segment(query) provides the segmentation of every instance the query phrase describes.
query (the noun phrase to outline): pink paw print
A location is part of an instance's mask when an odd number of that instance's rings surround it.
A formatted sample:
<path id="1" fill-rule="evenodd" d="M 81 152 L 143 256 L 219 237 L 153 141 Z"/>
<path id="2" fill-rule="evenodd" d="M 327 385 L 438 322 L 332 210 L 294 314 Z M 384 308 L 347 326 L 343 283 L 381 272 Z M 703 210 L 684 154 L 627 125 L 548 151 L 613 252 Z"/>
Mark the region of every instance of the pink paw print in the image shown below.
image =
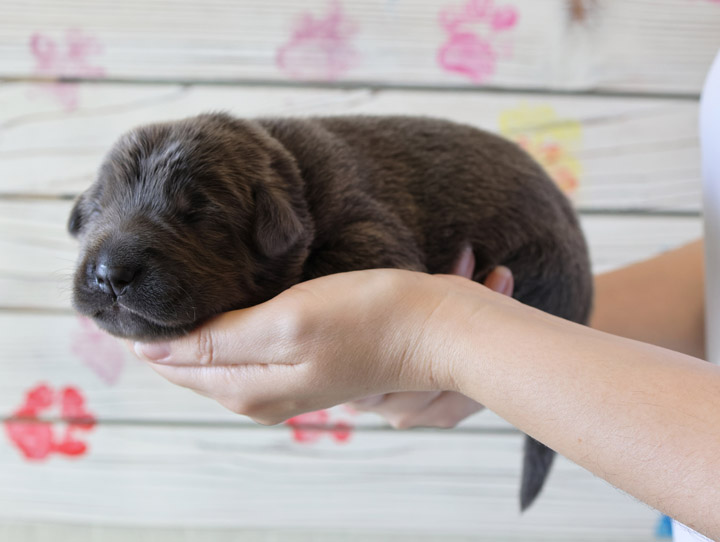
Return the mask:
<path id="1" fill-rule="evenodd" d="M 294 79 L 331 81 L 336 80 L 356 64 L 358 55 L 351 42 L 357 31 L 356 26 L 343 12 L 341 4 L 336 0 L 330 4 L 327 14 L 317 17 L 305 12 L 296 22 L 291 39 L 277 50 L 276 62 L 279 68 Z"/>
<path id="2" fill-rule="evenodd" d="M 509 55 L 509 47 L 502 39 L 503 34 L 514 27 L 518 20 L 518 11 L 512 6 L 495 7 L 493 0 L 469 0 L 460 10 L 448 8 L 440 12 L 439 17 L 440 24 L 448 34 L 448 38 L 438 51 L 438 62 L 444 70 L 462 74 L 477 83 L 482 83 L 495 73 L 498 59 Z"/>
<path id="3" fill-rule="evenodd" d="M 79 30 L 71 29 L 66 32 L 63 45 L 48 36 L 41 33 L 36 33 L 31 36 L 29 44 L 30 50 L 36 62 L 35 72 L 38 76 L 57 80 L 43 87 L 67 110 L 73 110 L 77 107 L 79 96 L 77 84 L 61 81 L 62 78 L 89 77 L 102 77 L 106 74 L 103 68 L 92 64 L 89 57 L 99 54 L 103 48 L 95 38 L 85 35 Z"/>
<path id="4" fill-rule="evenodd" d="M 120 379 L 125 363 L 125 351 L 118 341 L 107 334 L 99 330 L 90 319 L 82 317 L 78 319 L 80 326 L 75 332 L 73 338 L 72 351 L 102 380 L 109 385 L 113 385 Z"/>
<path id="5" fill-rule="evenodd" d="M 289 419 L 284 423 L 292 428 L 293 440 L 299 443 L 312 443 L 321 439 L 324 435 L 328 435 L 338 443 L 343 443 L 349 440 L 353 431 L 353 426 L 348 422 L 341 420 L 330 424 L 330 413 L 326 410 L 320 410 L 299 415 Z"/>
<path id="6" fill-rule="evenodd" d="M 27 460 L 43 460 L 53 453 L 69 456 L 81 456 L 87 452 L 87 444 L 76 437 L 76 431 L 90 431 L 96 423 L 95 417 L 86 410 L 84 397 L 79 390 L 73 387 L 65 387 L 58 393 L 46 385 L 39 385 L 27 392 L 24 403 L 13 412 L 12 417 L 4 422 L 6 434 Z M 67 423 L 64 433 L 59 436 L 55 434 L 53 423 L 46 421 L 40 421 L 39 416 L 45 411 L 52 409 L 55 404 L 59 405 L 61 419 Z"/>

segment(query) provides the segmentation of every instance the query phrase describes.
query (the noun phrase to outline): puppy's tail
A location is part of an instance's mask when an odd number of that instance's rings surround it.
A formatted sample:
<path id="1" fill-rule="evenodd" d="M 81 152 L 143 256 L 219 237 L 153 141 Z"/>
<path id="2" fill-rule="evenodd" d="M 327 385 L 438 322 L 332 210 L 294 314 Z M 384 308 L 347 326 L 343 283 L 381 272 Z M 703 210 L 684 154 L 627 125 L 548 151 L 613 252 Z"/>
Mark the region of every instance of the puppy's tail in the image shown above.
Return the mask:
<path id="1" fill-rule="evenodd" d="M 534 501 L 539 494 L 543 487 L 553 462 L 555 456 L 555 452 L 543 444 L 528 436 L 525 441 L 523 466 L 520 493 L 520 501 L 521 511 L 525 511 Z"/>

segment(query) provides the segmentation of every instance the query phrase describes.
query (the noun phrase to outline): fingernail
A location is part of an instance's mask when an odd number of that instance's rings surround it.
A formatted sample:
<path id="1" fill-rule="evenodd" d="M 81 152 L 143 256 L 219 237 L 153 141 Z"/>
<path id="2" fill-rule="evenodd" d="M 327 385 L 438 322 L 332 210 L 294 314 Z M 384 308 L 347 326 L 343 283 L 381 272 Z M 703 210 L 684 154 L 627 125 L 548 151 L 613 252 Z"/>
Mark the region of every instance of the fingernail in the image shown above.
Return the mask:
<path id="1" fill-rule="evenodd" d="M 462 247 L 461 253 L 453 268 L 451 274 L 462 276 L 471 280 L 475 267 L 475 259 L 474 254 L 470 245 L 467 244 Z"/>
<path id="2" fill-rule="evenodd" d="M 485 284 L 489 288 L 494 291 L 508 296 L 512 295 L 514 287 L 514 281 L 512 273 L 509 269 L 503 266 L 499 266 L 492 272 Z"/>
<path id="3" fill-rule="evenodd" d="M 145 359 L 148 361 L 154 362 L 164 360 L 170 356 L 170 345 L 167 343 L 144 343 L 136 342 L 134 345 L 134 350 L 138 357 Z"/>
<path id="4" fill-rule="evenodd" d="M 500 274 L 499 282 L 497 291 L 503 294 L 508 296 L 512 295 L 514 286 L 514 281 L 512 273 L 508 268 L 502 266 L 497 269 Z"/>

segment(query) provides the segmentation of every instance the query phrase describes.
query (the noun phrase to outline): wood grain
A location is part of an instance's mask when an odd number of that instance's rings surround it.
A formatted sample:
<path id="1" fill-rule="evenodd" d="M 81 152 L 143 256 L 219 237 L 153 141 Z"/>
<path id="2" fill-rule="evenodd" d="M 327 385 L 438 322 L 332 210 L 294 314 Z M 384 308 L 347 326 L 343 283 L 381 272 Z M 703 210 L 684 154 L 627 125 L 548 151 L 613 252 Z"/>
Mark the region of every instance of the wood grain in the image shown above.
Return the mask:
<path id="1" fill-rule="evenodd" d="M 175 428 L 101 425 L 88 436 L 90 453 L 76 461 L 54 458 L 43 463 L 26 463 L 13 448 L 0 447 L 4 482 L 0 487 L 0 519 L 19 521 L 45 520 L 133 526 L 200 526 L 286 529 L 291 530 L 347 530 L 358 534 L 400 531 L 428 535 L 472 536 L 479 540 L 549 539 L 538 533 L 553 533 L 554 540 L 603 540 L 617 532 L 623 540 L 647 540 L 656 514 L 565 460 L 558 461 L 545 494 L 536 507 L 521 518 L 517 509 L 517 480 L 521 449 L 520 435 L 490 436 L 446 433 L 405 432 L 400 440 L 396 434 L 368 432 L 356 435 L 351 446 L 343 448 L 326 443 L 311 447 L 292 444 L 281 432 L 262 429 Z"/>
<path id="2" fill-rule="evenodd" d="M 4 255 L 0 265 L 0 309 L 33 309 L 70 310 L 71 280 L 76 258 L 76 245 L 64 229 L 73 202 L 64 200 L 36 201 L 0 201 L 0 252 Z M 588 238 L 594 269 L 599 272 L 627 264 L 690 241 L 703 235 L 699 217 L 671 216 L 658 217 L 602 215 L 591 214 L 582 217 L 582 226 Z"/>
<path id="3" fill-rule="evenodd" d="M 718 46 L 716 39 L 720 10 L 716 4 L 702 0 L 603 0 L 579 22 L 566 0 L 511 0 L 495 2 L 498 9 L 513 9 L 518 22 L 505 32 L 493 31 L 488 18 L 463 23 L 458 31 L 476 35 L 476 50 L 490 49 L 477 60 L 472 52 L 455 51 L 455 64 L 489 64 L 486 76 L 473 78 L 461 72 L 443 69 L 437 58 L 444 46 L 453 44 L 453 35 L 440 22 L 441 12 L 462 13 L 466 0 L 427 0 L 411 3 L 380 0 L 334 3 L 323 0 L 307 0 L 301 3 L 279 0 L 273 2 L 212 0 L 200 3 L 192 0 L 114 2 L 110 0 L 76 0 L 71 4 L 40 0 L 4 0 L 0 36 L 0 75 L 9 78 L 48 77 L 54 74 L 95 78 L 100 76 L 127 80 L 198 81 L 228 81 L 232 82 L 305 80 L 412 85 L 603 90 L 698 94 L 706 70 Z M 75 29 L 87 43 L 88 54 L 69 60 L 64 56 L 68 29 Z M 33 35 L 41 35 L 43 56 L 52 41 L 56 50 L 45 70 L 30 46 Z M 278 60 L 282 49 L 290 46 L 294 65 L 283 67 Z M 305 37 L 292 38 L 305 28 Z"/>
<path id="4" fill-rule="evenodd" d="M 6 330 L 0 335 L 0 416 L 9 416 L 25 391 L 40 382 L 48 382 L 57 386 L 73 384 L 84 390 L 99 419 L 110 421 L 150 421 L 157 424 L 187 422 L 230 423 L 238 419 L 213 403 L 163 381 L 107 336 L 82 323 L 70 309 L 70 279 L 74 257 L 74 244 L 64 234 L 64 221 L 72 202 L 66 201 L 26 202 L 0 202 L 0 251 L 9 258 L 0 267 L 0 329 Z M 584 216 L 581 223 L 588 237 L 595 271 L 607 270 L 648 257 L 701 236 L 701 223 L 698 217 L 669 217 L 597 216 Z M 482 415 L 473 419 L 469 426 L 492 428 L 505 425 L 494 418 Z M 356 425 L 378 427 L 378 419 L 370 415 L 351 420 Z"/>
<path id="5" fill-rule="evenodd" d="M 88 84 L 78 86 L 84 106 L 69 113 L 42 95 L 33 94 L 37 87 L 29 84 L 0 84 L 0 197 L 74 196 L 90 184 L 106 151 L 120 134 L 140 124 L 185 117 L 210 110 L 226 110 L 241 116 L 295 116 L 343 114 L 426 115 L 467 123 L 529 144 L 529 149 L 554 177 L 571 176 L 569 193 L 578 208 L 591 210 L 700 211 L 699 144 L 697 134 L 697 102 L 673 99 L 609 98 L 578 96 L 483 94 L 466 92 L 303 89 L 268 87 L 226 87 Z"/>

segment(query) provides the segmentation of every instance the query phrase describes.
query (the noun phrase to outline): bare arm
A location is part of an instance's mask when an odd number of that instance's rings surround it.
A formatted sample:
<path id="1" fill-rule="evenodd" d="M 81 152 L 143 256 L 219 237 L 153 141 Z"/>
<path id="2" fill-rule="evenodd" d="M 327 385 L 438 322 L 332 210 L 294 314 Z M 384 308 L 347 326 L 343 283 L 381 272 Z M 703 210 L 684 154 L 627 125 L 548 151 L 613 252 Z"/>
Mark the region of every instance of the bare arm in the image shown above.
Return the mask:
<path id="1" fill-rule="evenodd" d="M 597 276 L 595 280 L 595 305 L 590 325 L 598 330 L 660 346 L 700 358 L 705 358 L 704 313 L 704 242 L 700 240 L 645 261 L 611 272 Z"/>
<path id="2" fill-rule="evenodd" d="M 498 413 L 514 425 L 604 479 L 702 533 L 720 539 L 720 368 L 686 355 L 585 327 L 543 313 L 460 277 L 438 277 L 398 270 L 374 270 L 335 275 L 304 283 L 259 306 L 222 315 L 189 336 L 167 345 L 135 346 L 163 377 L 213 398 L 234 411 L 266 423 L 276 423 L 297 414 L 372 395 L 398 391 L 449 390 L 460 392 Z M 690 344 L 689 335 L 667 330 L 668 338 Z M 603 305 L 598 305 L 594 323 L 602 322 Z"/>
<path id="3" fill-rule="evenodd" d="M 538 313 L 531 316 L 533 309 L 509 303 L 502 307 L 495 304 L 478 309 L 471 326 L 481 332 L 467 335 L 454 370 L 456 389 L 482 403 L 516 426 L 602 478 L 689 526 L 714 538 L 720 537 L 720 368 L 683 354 L 606 334 Z M 484 352 L 483 360 L 479 360 L 472 352 Z"/>
<path id="4" fill-rule="evenodd" d="M 590 325 L 598 330 L 675 350 L 704 359 L 704 281 L 703 242 L 700 240 L 644 261 L 595 277 L 595 292 L 594 309 Z M 451 427 L 481 409 L 482 405 L 467 397 L 452 391 L 415 392 L 398 392 L 375 396 L 353 403 L 356 409 L 375 412 L 383 416 L 396 428 L 419 426 Z M 473 276 L 474 260 L 470 252 L 459 259 L 456 274 L 469 278 Z M 490 275 L 485 285 L 498 292 L 497 284 L 508 270 L 499 268 Z M 499 290 L 509 296 L 512 292 L 512 279 L 509 288 Z"/>

